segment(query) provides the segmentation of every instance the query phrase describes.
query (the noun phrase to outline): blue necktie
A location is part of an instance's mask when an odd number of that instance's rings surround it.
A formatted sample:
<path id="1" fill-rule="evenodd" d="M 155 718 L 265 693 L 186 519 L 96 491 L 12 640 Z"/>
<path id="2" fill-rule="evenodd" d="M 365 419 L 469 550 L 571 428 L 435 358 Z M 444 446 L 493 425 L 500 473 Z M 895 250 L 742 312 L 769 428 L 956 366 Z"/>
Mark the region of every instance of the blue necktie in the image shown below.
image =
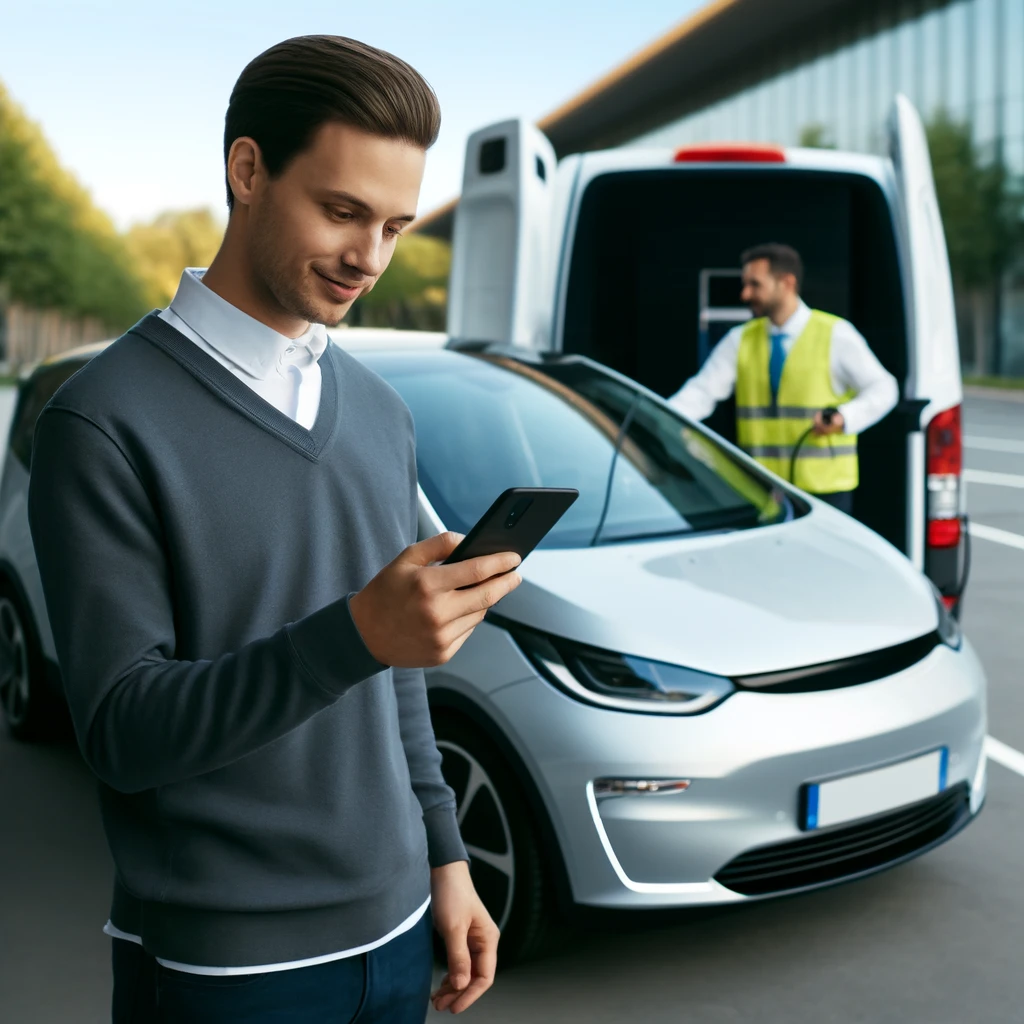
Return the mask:
<path id="1" fill-rule="evenodd" d="M 773 403 L 777 401 L 777 395 L 786 355 L 783 345 L 785 335 L 780 332 L 771 333 L 771 349 L 769 365 L 769 374 Z"/>

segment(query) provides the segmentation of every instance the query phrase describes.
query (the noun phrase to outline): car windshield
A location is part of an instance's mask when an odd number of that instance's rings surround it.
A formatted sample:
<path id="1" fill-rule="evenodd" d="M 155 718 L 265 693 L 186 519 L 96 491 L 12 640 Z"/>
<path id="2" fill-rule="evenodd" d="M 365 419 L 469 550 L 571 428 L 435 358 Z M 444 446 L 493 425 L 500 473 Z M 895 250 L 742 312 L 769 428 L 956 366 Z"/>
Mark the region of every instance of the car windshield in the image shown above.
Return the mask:
<path id="1" fill-rule="evenodd" d="M 421 487 L 447 528 L 465 533 L 503 490 L 515 486 L 575 487 L 581 495 L 541 545 L 545 547 L 567 548 L 689 533 L 700 530 L 745 528 L 776 522 L 793 515 L 791 500 L 766 477 L 742 464 L 712 439 L 628 383 L 580 359 L 538 366 L 494 355 L 444 352 L 428 354 L 373 354 L 364 360 L 399 392 L 413 413 L 417 434 L 417 458 Z"/>

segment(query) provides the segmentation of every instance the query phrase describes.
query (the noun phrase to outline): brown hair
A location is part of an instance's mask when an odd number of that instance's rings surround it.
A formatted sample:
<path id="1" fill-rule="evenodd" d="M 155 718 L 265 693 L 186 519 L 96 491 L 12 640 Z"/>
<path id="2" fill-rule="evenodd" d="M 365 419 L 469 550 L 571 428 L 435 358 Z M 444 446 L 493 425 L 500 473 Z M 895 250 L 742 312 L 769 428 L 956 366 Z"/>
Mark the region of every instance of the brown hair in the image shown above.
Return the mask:
<path id="1" fill-rule="evenodd" d="M 225 166 L 233 142 L 240 137 L 251 137 L 258 145 L 270 176 L 281 175 L 291 160 L 309 146 L 317 130 L 327 122 L 342 123 L 380 137 L 402 140 L 427 150 L 436 140 L 440 126 L 440 110 L 436 95 L 419 73 L 408 64 L 389 53 L 353 39 L 337 36 L 313 35 L 284 40 L 257 56 L 244 68 L 232 91 L 225 119 L 224 154 Z M 234 198 L 228 183 L 227 200 L 229 209 L 233 208 Z"/>
<path id="2" fill-rule="evenodd" d="M 778 243 L 766 243 L 750 248 L 741 254 L 741 267 L 756 260 L 764 259 L 769 262 L 771 273 L 777 277 L 783 274 L 792 274 L 796 277 L 797 292 L 802 288 L 804 271 L 802 260 L 798 252 L 790 246 Z"/>

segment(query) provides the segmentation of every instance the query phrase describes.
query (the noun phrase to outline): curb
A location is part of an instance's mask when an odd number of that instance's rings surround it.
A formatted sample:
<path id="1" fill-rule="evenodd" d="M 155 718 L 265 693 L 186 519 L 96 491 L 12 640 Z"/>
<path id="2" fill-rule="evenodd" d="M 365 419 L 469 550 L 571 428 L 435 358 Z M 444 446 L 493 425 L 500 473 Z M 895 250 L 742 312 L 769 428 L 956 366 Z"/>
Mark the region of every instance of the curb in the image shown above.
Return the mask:
<path id="1" fill-rule="evenodd" d="M 1012 402 L 1024 403 L 1024 390 L 998 388 L 975 385 L 964 385 L 963 390 L 964 395 L 973 398 L 995 399 Z"/>

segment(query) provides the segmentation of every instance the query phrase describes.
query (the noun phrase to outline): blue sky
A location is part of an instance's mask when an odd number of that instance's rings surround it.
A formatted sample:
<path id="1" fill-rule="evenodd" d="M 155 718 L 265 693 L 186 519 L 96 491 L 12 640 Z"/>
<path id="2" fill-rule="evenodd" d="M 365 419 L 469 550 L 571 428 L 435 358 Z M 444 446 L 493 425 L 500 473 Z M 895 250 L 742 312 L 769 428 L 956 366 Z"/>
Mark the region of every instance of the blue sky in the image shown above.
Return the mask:
<path id="1" fill-rule="evenodd" d="M 224 110 L 235 78 L 250 58 L 284 37 L 317 32 L 348 35 L 392 51 L 416 66 L 438 92 L 443 112 L 442 134 L 429 156 L 420 205 L 423 214 L 459 192 L 464 138 L 478 126 L 515 115 L 537 120 L 700 7 L 705 0 L 593 0 L 558 3 L 553 0 L 523 0 L 506 5 L 452 1 L 373 0 L 361 6 L 309 0 L 220 0 L 180 0 L 173 4 L 139 0 L 92 0 L 88 3 L 24 0 L 5 5 L 0 34 L 0 81 L 43 130 L 64 165 L 73 171 L 120 227 L 163 210 L 208 205 L 223 212 L 221 144 Z"/>

